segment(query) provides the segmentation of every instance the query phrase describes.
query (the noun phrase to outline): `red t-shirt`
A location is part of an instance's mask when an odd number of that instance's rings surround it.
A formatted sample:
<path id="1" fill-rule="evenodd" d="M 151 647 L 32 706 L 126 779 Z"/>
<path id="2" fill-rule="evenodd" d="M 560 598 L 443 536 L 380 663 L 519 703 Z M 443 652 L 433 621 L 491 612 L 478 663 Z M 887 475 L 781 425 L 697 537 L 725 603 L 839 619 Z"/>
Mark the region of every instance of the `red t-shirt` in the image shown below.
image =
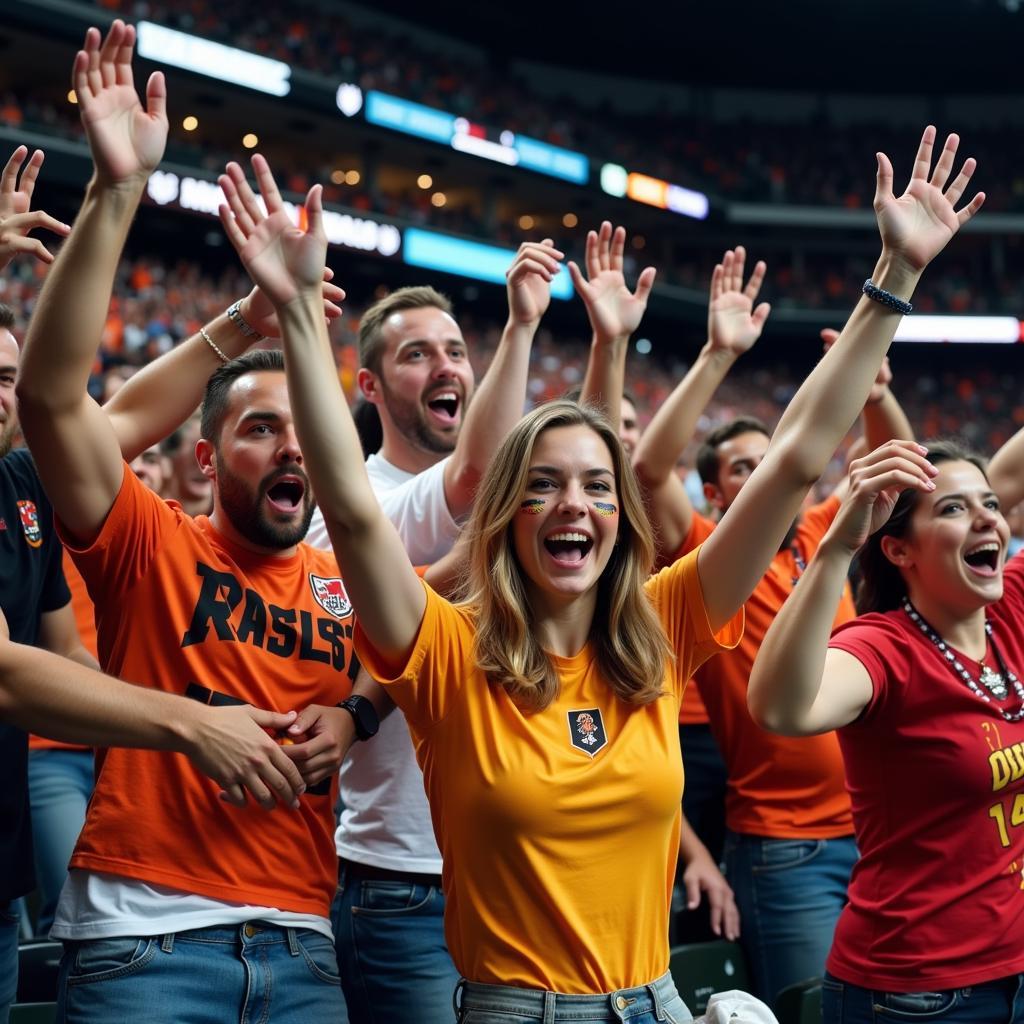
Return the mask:
<path id="1" fill-rule="evenodd" d="M 1024 971 L 1024 722 L 1007 723 L 995 707 L 976 696 L 902 610 L 865 616 L 837 630 L 829 645 L 854 655 L 871 675 L 873 696 L 859 720 L 839 731 L 860 853 L 849 887 L 849 904 L 841 914 L 827 966 L 836 977 L 863 987 L 896 991 L 939 990 L 969 986 Z M 1006 564 L 1003 599 L 987 608 L 999 650 L 1011 670 L 1024 680 L 1024 559 L 1017 557 Z M 977 680 L 981 666 L 962 655 L 960 659 Z M 1012 687 L 1004 706 L 1015 710 L 1021 704 Z"/>
<path id="2" fill-rule="evenodd" d="M 842 759 L 835 733 L 799 738 L 780 736 L 763 730 L 753 721 L 747 706 L 747 687 L 752 666 L 767 631 L 803 571 L 798 561 L 807 565 L 839 509 L 838 499 L 830 498 L 804 512 L 791 545 L 777 554 L 745 605 L 746 625 L 740 645 L 707 661 L 695 675 L 713 733 L 727 767 L 726 824 L 734 832 L 784 839 L 824 839 L 853 834 L 849 798 L 845 789 Z M 839 624 L 855 616 L 852 600 L 846 588 L 834 625 Z M 686 544 L 703 532 L 697 515 Z"/>
<path id="3" fill-rule="evenodd" d="M 148 490 L 126 466 L 121 489 L 97 539 L 86 549 L 77 550 L 65 540 L 96 605 L 100 660 L 105 670 L 126 680 L 176 694 L 192 694 L 211 703 L 233 700 L 276 711 L 299 710 L 311 703 L 331 706 L 348 696 L 355 667 L 352 651 L 353 615 L 332 553 L 300 544 L 293 557 L 266 557 L 236 546 L 214 529 L 207 516 L 192 518 Z M 310 787 L 297 810 L 262 811 L 251 799 L 240 809 L 218 800 L 218 785 L 197 770 L 188 759 L 175 753 L 113 748 L 99 753 L 97 784 L 70 866 L 126 877 L 216 899 L 327 916 L 336 885 L 333 808 L 336 785 Z"/>

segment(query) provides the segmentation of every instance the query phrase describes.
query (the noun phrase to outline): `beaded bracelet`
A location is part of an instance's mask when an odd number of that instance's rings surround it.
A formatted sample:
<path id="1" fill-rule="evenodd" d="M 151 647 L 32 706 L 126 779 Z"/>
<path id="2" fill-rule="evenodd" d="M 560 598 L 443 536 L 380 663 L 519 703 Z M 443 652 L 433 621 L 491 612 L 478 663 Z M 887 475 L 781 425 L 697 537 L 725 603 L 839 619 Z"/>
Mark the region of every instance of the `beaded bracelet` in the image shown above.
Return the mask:
<path id="1" fill-rule="evenodd" d="M 230 359 L 216 344 L 204 327 L 200 327 L 199 332 L 208 345 L 223 363 L 228 363 Z"/>
<path id="2" fill-rule="evenodd" d="M 241 300 L 238 300 L 230 306 L 226 312 L 228 317 L 235 325 L 245 337 L 250 338 L 254 341 L 262 340 L 263 336 L 250 325 L 249 325 L 240 312 Z"/>
<path id="3" fill-rule="evenodd" d="M 864 281 L 863 292 L 868 298 L 904 315 L 910 314 L 913 309 L 912 304 L 875 285 L 870 278 Z"/>

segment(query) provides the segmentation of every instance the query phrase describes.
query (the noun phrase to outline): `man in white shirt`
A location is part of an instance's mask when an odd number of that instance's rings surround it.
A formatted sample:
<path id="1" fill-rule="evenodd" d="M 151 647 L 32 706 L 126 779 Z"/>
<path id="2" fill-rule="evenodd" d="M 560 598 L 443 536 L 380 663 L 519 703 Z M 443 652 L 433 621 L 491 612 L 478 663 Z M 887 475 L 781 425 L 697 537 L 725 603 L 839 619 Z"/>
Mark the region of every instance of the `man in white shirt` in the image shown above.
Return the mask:
<path id="1" fill-rule="evenodd" d="M 360 322 L 358 382 L 363 396 L 379 413 L 383 438 L 381 449 L 367 458 L 367 472 L 381 504 L 398 529 L 414 564 L 433 565 L 452 548 L 491 456 L 524 411 L 531 342 L 550 300 L 550 285 L 562 255 L 548 242 L 522 244 L 508 273 L 509 319 L 490 367 L 473 402 L 474 376 L 466 345 L 447 298 L 430 287 L 401 288 L 370 308 Z M 453 1021 L 452 994 L 459 977 L 448 954 L 443 931 L 444 896 L 441 887 L 441 857 L 434 836 L 421 773 L 404 717 L 397 710 L 385 717 L 371 742 L 354 744 L 341 770 L 342 819 L 336 833 L 340 883 L 332 911 L 339 966 L 351 1024 L 406 1020 L 430 1024 Z M 316 547 L 331 545 L 318 509 L 306 540 Z"/>

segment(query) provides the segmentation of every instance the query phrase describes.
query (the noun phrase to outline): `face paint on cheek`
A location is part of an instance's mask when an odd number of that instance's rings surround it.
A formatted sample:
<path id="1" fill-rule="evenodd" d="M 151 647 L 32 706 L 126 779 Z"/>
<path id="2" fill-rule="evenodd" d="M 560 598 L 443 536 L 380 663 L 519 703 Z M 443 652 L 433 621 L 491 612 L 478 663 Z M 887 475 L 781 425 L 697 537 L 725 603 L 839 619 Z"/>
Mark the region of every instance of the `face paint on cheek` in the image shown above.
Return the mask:
<path id="1" fill-rule="evenodd" d="M 546 503 L 543 499 L 529 499 L 521 502 L 521 511 L 526 514 L 531 515 L 536 515 L 541 514 Z"/>
<path id="2" fill-rule="evenodd" d="M 617 507 L 613 504 L 604 502 L 598 502 L 594 501 L 593 505 L 598 514 L 604 517 L 610 517 L 616 515 L 618 511 Z"/>

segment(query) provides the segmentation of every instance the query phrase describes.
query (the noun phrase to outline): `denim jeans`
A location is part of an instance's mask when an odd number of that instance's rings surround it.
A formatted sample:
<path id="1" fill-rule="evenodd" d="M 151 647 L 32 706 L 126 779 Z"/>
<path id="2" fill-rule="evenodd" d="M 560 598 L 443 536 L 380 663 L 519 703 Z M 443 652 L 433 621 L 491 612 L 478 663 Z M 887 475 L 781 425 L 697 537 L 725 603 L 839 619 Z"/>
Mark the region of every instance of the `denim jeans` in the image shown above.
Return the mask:
<path id="1" fill-rule="evenodd" d="M 284 928 L 260 921 L 237 926 L 215 926 L 150 937 L 123 937 L 67 942 L 61 963 L 57 1020 L 63 1024 L 139 1024 L 181 1024 L 297 1024 L 345 1022 L 345 1013 L 333 945 L 324 935 L 308 930 Z"/>
<path id="2" fill-rule="evenodd" d="M 19 917 L 9 906 L 4 905 L 0 907 L 0 1024 L 7 1024 L 10 1006 L 15 1000 L 18 976 L 18 951 L 20 922 Z"/>
<path id="3" fill-rule="evenodd" d="M 94 781 L 94 756 L 91 750 L 42 749 L 29 752 L 29 786 L 36 873 L 41 896 L 41 906 L 34 930 L 36 935 L 47 935 L 51 926 L 57 902 L 67 874 L 67 866 L 83 824 Z"/>
<path id="4" fill-rule="evenodd" d="M 837 920 L 847 900 L 847 884 L 858 854 L 853 836 L 821 840 L 774 839 L 731 832 L 727 833 L 724 856 L 727 878 L 734 891 L 741 917 L 741 939 L 753 982 L 752 994 L 772 1006 L 780 990 L 797 982 L 822 975 Z"/>
<path id="5" fill-rule="evenodd" d="M 571 995 L 527 989 L 479 984 L 461 981 L 455 994 L 455 1002 L 459 1024 L 550 1024 L 594 1022 L 641 1024 L 682 1024 L 694 1019 L 679 995 L 670 974 L 666 974 L 646 985 L 600 995 Z"/>
<path id="6" fill-rule="evenodd" d="M 443 928 L 444 896 L 441 888 L 404 881 L 355 878 L 343 864 L 339 876 L 339 885 L 332 909 L 338 964 L 351 1024 L 389 1024 L 408 1021 L 420 1024 L 453 1024 L 452 995 L 459 978 L 446 947 Z"/>
<path id="7" fill-rule="evenodd" d="M 825 1024 L 903 1024 L 917 1021 L 940 1022 L 944 1024 L 1024 1024 L 1024 975 L 1018 975 L 959 989 L 905 993 L 891 993 L 870 990 L 841 981 L 826 973 L 822 993 L 822 1019 Z"/>

